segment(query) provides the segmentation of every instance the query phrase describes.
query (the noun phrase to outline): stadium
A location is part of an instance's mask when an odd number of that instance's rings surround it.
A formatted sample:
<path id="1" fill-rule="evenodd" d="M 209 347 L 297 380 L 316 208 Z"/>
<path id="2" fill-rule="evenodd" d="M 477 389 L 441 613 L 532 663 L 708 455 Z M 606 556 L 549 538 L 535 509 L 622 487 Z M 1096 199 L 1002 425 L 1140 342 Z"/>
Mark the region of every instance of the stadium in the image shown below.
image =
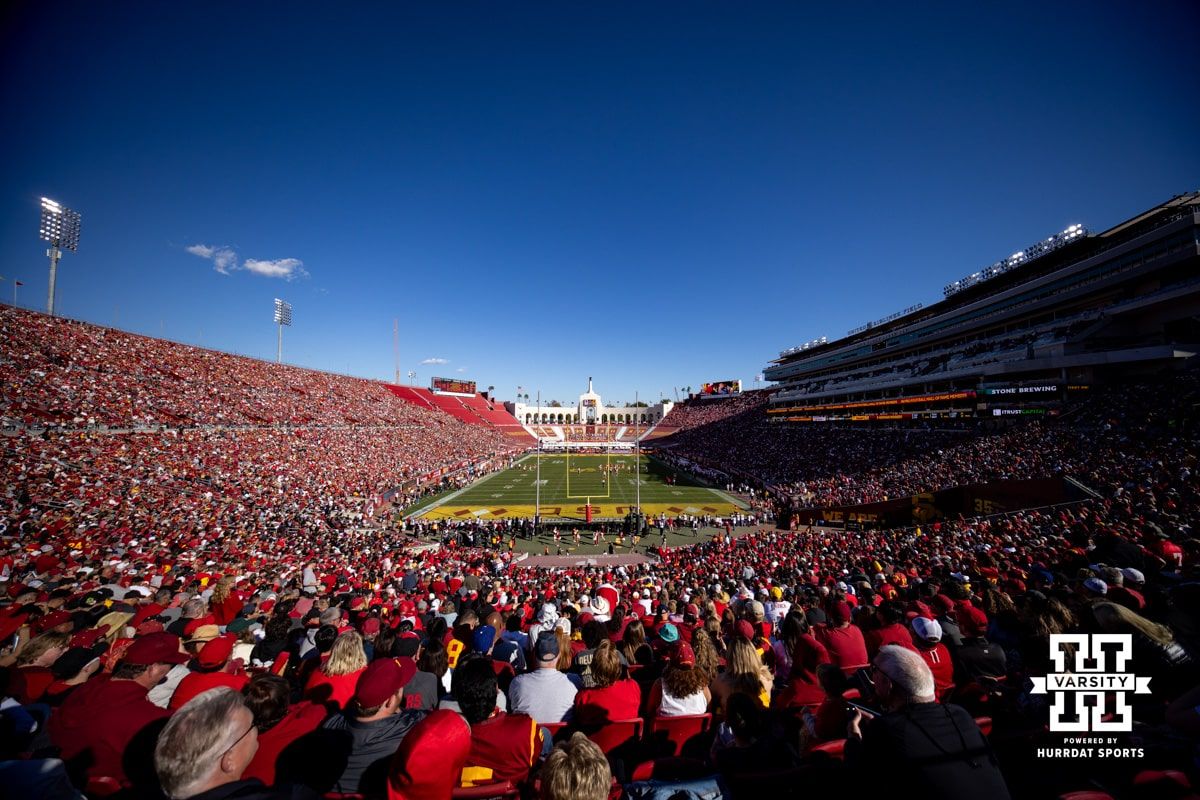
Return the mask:
<path id="1" fill-rule="evenodd" d="M 292 19 L 250 3 L 203 20 L 178 7 L 153 20 L 22 7 L 5 37 L 13 75 L 44 74 L 46 92 L 1 79 L 14 118 L 59 123 L 67 74 L 81 83 L 70 124 L 4 133 L 15 176 L 0 183 L 0 321 L 0 797 L 138 800 L 718 800 L 894 795 L 932 800 L 1151 800 L 1200 797 L 1200 191 L 1184 191 L 1195 156 L 1177 65 L 1154 61 L 1193 30 L 1169 4 L 1139 22 L 1163 39 L 1125 52 L 1128 32 L 1097 9 L 1039 38 L 980 11 L 970 33 L 859 10 L 829 29 L 768 10 L 683 18 L 645 6 L 613 28 L 589 10 L 455 14 L 436 8 Z M 988 49 L 1004 51 L 990 78 L 946 68 L 988 59 L 938 48 Z M 1109 83 L 1063 88 L 1083 68 Z"/>
<path id="2" fill-rule="evenodd" d="M 267 676 L 302 693 L 299 708 L 348 681 L 326 673 L 303 650 L 350 643 L 403 653 L 405 637 L 444 635 L 424 651 L 487 659 L 503 680 L 514 681 L 516 653 L 497 636 L 564 619 L 555 648 L 566 675 L 583 675 L 584 654 L 600 658 L 594 635 L 627 645 L 620 632 L 636 622 L 648 652 L 628 651 L 624 679 L 643 699 L 604 725 L 540 718 L 534 733 L 557 740 L 582 729 L 619 765 L 620 780 L 708 775 L 713 726 L 734 704 L 673 718 L 661 716 L 671 643 L 686 630 L 696 659 L 755 646 L 772 655 L 774 692 L 758 721 L 796 739 L 795 760 L 782 772 L 721 773 L 733 796 L 803 778 L 814 786 L 837 784 L 848 740 L 820 722 L 835 669 L 839 698 L 867 696 L 856 675 L 889 640 L 926 660 L 944 655 L 946 630 L 961 630 L 961 654 L 985 648 L 976 663 L 952 650 L 948 670 L 936 672 L 939 700 L 966 710 L 1022 796 L 1038 796 L 1017 768 L 1049 734 L 1029 735 L 1018 702 L 1033 664 L 1006 669 L 1003 656 L 1045 659 L 1044 638 L 1021 621 L 1032 614 L 1050 628 L 1091 614 L 1104 631 L 1143 630 L 1158 603 L 1193 615 L 1188 577 L 1195 564 L 1196 342 L 1200 340 L 1200 193 L 1174 198 L 1102 233 L 1047 240 L 1045 252 L 946 290 L 946 299 L 830 340 L 785 350 L 764 370 L 773 387 L 745 392 L 736 381 L 712 382 L 682 402 L 628 411 L 605 407 L 590 383 L 572 411 L 500 401 L 465 381 L 434 380 L 429 389 L 356 379 L 240 357 L 7 306 L 2 309 L 7 519 L 5 636 L 18 640 L 9 696 L 35 705 L 71 691 L 44 652 L 120 669 L 122 653 L 178 630 L 199 666 L 243 655 L 236 671 L 191 673 L 181 661 L 169 710 L 187 681 L 242 689 Z M 1186 690 L 1193 627 L 1139 640 L 1155 658 L 1138 662 L 1167 693 Z M 94 797 L 126 793 L 136 780 L 113 761 L 72 775 Z M 1143 765 L 1169 777 L 1187 751 L 1145 730 Z M 48 727 L 69 767 L 85 735 L 55 725 Z M 279 781 L 282 763 L 255 758 L 249 774 Z M 330 797 L 370 796 L 370 791 L 337 782 L 318 787 Z M 523 791 L 520 776 L 490 785 L 498 797 Z M 446 661 L 421 655 L 415 665 L 446 676 Z M 863 630 L 849 648 L 832 634 L 848 625 Z M 1131 780 L 1119 759 L 1102 781 Z"/>

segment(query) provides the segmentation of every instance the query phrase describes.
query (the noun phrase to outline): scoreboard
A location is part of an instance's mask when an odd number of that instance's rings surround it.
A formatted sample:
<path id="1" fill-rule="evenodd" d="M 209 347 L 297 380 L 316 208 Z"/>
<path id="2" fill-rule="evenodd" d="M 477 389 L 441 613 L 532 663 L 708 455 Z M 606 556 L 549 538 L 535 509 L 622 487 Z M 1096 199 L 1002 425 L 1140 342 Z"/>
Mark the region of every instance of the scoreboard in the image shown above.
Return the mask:
<path id="1" fill-rule="evenodd" d="M 462 394 L 467 394 L 474 395 L 476 392 L 476 383 L 473 381 L 435 377 L 431 381 L 431 389 L 435 391 Z"/>

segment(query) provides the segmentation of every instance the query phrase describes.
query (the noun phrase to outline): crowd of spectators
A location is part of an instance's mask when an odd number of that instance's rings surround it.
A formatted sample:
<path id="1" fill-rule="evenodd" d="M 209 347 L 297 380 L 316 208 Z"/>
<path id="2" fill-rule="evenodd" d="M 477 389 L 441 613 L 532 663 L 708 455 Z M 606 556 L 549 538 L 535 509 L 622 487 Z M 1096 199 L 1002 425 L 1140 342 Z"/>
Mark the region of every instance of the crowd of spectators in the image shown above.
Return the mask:
<path id="1" fill-rule="evenodd" d="M 659 789 L 693 795 L 853 791 L 943 797 L 1056 797 L 1061 790 L 1102 786 L 1118 797 L 1168 796 L 1162 782 L 1195 780 L 1195 742 L 1200 733 L 1200 506 L 1195 377 L 1185 374 L 1101 390 L 1066 419 L 992 434 L 939 434 L 888 456 L 896 432 L 827 431 L 789 466 L 792 487 L 824 502 L 1009 475 L 1071 473 L 1095 489 L 1100 498 L 1053 508 L 883 530 L 756 531 L 662 551 L 643 563 L 593 563 L 549 571 L 524 565 L 503 547 L 431 544 L 377 523 L 375 502 L 381 489 L 410 472 L 485 453 L 491 440 L 463 438 L 468 426 L 384 426 L 358 438 L 340 425 L 189 427 L 154 433 L 60 432 L 5 437 L 0 553 L 0 788 L 20 797 L 292 798 L 330 796 L 433 798 L 497 782 L 546 798 L 640 797 Z M 1130 670 L 1151 679 L 1151 694 L 1130 695 L 1136 736 L 1123 740 L 1139 757 L 1040 762 L 1035 749 L 1062 743 L 1046 730 L 1050 700 L 1033 683 L 1052 669 L 1051 635 L 1069 633 L 1128 633 L 1134 642 Z M 60 366 L 37 400 L 20 369 L 7 408 L 79 406 L 74 390 L 102 371 Z M 671 720 L 699 722 L 668 765 L 660 736 Z M 182 394 L 154 396 L 198 418 L 215 410 Z M 763 447 L 788 460 L 778 441 L 746 438 L 729 458 Z M 614 743 L 614 728 L 643 719 L 645 735 Z"/>
<path id="2" fill-rule="evenodd" d="M 1135 463 L 1139 469 L 1156 467 L 1149 446 L 1160 447 L 1163 442 L 1129 434 L 1144 427 L 1154 434 L 1169 437 L 1172 431 L 1159 428 L 1189 410 L 1198 390 L 1195 376 L 1180 376 L 1172 381 L 1172 393 L 1154 393 L 1153 384 L 1135 383 L 1098 388 L 1082 405 L 1071 407 L 1064 418 L 1020 424 L 1006 430 L 915 428 L 847 427 L 814 424 L 788 425 L 769 422 L 758 408 L 677 434 L 665 443 L 665 457 L 696 462 L 701 470 L 715 464 L 729 472 L 752 477 L 781 497 L 795 497 L 803 508 L 862 504 L 967 484 L 1009 479 L 1071 475 L 1085 482 L 1104 483 L 1104 473 L 1114 461 Z"/>
<path id="3" fill-rule="evenodd" d="M 444 426 L 461 429 L 444 413 L 397 400 L 381 382 L 277 364 L 31 312 L 10 306 L 0 306 L 0 381 L 5 387 L 0 399 L 0 418 L 28 424 L 74 427 L 109 426 L 120 428 L 219 426 Z"/>

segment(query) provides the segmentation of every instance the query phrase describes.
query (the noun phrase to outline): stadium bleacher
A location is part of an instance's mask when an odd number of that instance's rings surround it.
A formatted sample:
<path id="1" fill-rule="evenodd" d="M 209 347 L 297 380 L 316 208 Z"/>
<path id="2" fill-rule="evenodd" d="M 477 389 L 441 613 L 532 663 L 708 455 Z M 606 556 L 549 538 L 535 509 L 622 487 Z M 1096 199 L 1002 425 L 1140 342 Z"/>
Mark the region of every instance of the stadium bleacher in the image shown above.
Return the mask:
<path id="1" fill-rule="evenodd" d="M 686 514 L 650 520 L 642 542 L 610 560 L 585 554 L 547 570 L 516 551 L 517 521 L 463 517 L 428 522 L 387 513 L 450 475 L 469 483 L 528 450 L 510 435 L 515 421 L 479 396 L 452 396 L 258 361 L 7 308 L 0 309 L 0 498 L 0 787 L 17 797 L 210 797 L 186 782 L 200 769 L 230 772 L 224 797 L 536 797 L 563 764 L 591 764 L 601 796 L 741 797 L 891 793 L 927 797 L 1140 799 L 1196 796 L 1195 740 L 1200 730 L 1200 416 L 1190 285 L 1200 258 L 1200 211 L 1190 210 L 1185 233 L 1192 251 L 1161 273 L 1171 246 L 1138 253 L 1144 243 L 1176 241 L 1185 220 L 1163 211 L 1119 232 L 1127 248 L 1086 240 L 955 294 L 924 323 L 980 302 L 988 312 L 1060 269 L 1158 275 L 1152 290 L 1126 292 L 1096 317 L 1069 281 L 1046 321 L 1012 320 L 1012 330 L 975 330 L 973 341 L 928 341 L 928 351 L 888 350 L 886 329 L 787 354 L 784 389 L 678 404 L 654 446 L 667 462 L 752 480 L 794 505 L 839 506 L 900 497 L 913 508 L 911 525 L 720 526 L 666 548 L 666 531 L 687 526 Z M 995 425 L 981 416 L 780 424 L 769 415 L 779 403 L 896 400 L 878 381 L 911 381 L 969 370 L 972 411 L 1046 379 L 1043 361 L 1077 357 L 1081 373 L 1059 363 L 1055 416 L 1020 415 Z M 1054 701 L 1039 685 L 1055 672 L 1060 635 L 1116 634 L 1147 693 L 1112 688 L 1091 700 L 1117 750 L 1102 757 L 1061 756 L 1066 741 Z M 1070 479 L 1088 492 L 1050 505 L 917 514 L 933 489 L 1016 477 Z M 813 364 L 879 335 L 878 364 Z M 604 436 L 628 435 L 628 426 L 607 425 Z"/>

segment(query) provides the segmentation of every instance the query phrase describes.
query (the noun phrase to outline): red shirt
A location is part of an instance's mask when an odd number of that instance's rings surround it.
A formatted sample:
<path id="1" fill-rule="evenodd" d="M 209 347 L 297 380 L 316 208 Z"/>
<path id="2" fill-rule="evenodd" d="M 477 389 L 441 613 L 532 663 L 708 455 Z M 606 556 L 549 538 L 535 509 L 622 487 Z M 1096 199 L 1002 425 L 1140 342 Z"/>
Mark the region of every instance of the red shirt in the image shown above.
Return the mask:
<path id="1" fill-rule="evenodd" d="M 867 665 L 869 661 L 866 644 L 861 629 L 852 624 L 844 627 L 814 627 L 815 638 L 828 650 L 831 662 L 845 671 Z"/>
<path id="2" fill-rule="evenodd" d="M 954 666 L 949 651 L 944 644 L 938 642 L 932 648 L 926 649 L 922 647 L 917 647 L 917 651 L 929 666 L 934 678 L 936 693 L 940 700 L 943 691 L 953 686 Z"/>
<path id="3" fill-rule="evenodd" d="M 323 705 L 306 701 L 302 701 L 290 707 L 283 719 L 273 727 L 258 736 L 258 750 L 242 776 L 244 780 L 255 778 L 260 779 L 266 786 L 274 785 L 277 765 L 281 753 L 293 742 L 316 729 L 327 716 L 327 711 Z"/>
<path id="4" fill-rule="evenodd" d="M 193 698 L 208 690 L 226 686 L 240 692 L 250 679 L 245 675 L 236 675 L 219 671 L 209 673 L 193 672 L 183 678 L 170 698 L 168 708 L 172 711 L 177 710 Z"/>
<path id="5" fill-rule="evenodd" d="M 803 634 L 799 638 L 795 651 L 792 655 L 792 666 L 788 685 L 781 695 L 781 706 L 817 705 L 825 699 L 825 693 L 818 681 L 816 672 L 819 665 L 830 662 L 830 656 L 825 647 L 809 634 Z"/>
<path id="6" fill-rule="evenodd" d="M 471 727 L 471 748 L 462 773 L 462 782 L 464 786 L 507 780 L 518 783 L 526 780 L 542 751 L 543 743 L 541 728 L 531 717 L 523 714 L 498 714 Z"/>
<path id="7" fill-rule="evenodd" d="M 319 669 L 312 674 L 307 682 L 303 698 L 320 703 L 328 704 L 332 703 L 343 709 L 353 696 L 355 691 L 357 681 L 363 670 L 361 669 L 345 675 L 331 676 L 326 675 L 323 670 Z"/>
<path id="8" fill-rule="evenodd" d="M 901 623 L 893 623 L 869 632 L 864 636 L 869 654 L 872 659 L 879 652 L 880 647 L 890 644 L 896 644 L 915 651 L 916 649 L 912 643 L 912 638 L 908 628 Z"/>
<path id="9" fill-rule="evenodd" d="M 580 690 L 575 696 L 575 721 L 581 725 L 601 725 L 607 722 L 631 719 L 638 717 L 641 704 L 641 690 L 637 682 L 629 679 L 622 679 L 607 687 Z"/>
<path id="10" fill-rule="evenodd" d="M 71 693 L 58 711 L 50 716 L 48 728 L 52 742 L 61 748 L 61 756 L 70 769 L 77 766 L 88 777 L 111 777 L 128 784 L 123 762 L 125 751 L 143 729 L 170 716 L 170 712 L 152 704 L 147 698 L 147 689 L 132 680 L 117 680 L 97 675 Z M 154 739 L 145 742 L 139 741 L 139 752 L 134 755 L 140 763 L 152 763 Z"/>

